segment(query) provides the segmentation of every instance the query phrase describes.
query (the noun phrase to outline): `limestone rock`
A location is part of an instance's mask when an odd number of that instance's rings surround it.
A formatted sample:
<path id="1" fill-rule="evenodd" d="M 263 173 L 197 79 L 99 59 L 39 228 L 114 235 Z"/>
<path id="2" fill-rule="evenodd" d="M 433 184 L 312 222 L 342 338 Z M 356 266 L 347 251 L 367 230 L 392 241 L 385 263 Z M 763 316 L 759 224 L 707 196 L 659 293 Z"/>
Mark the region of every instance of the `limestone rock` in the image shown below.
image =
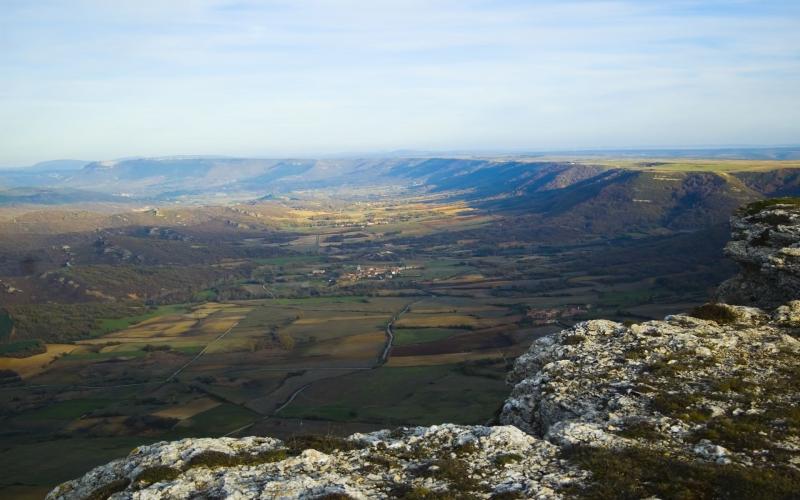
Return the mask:
<path id="1" fill-rule="evenodd" d="M 341 448 L 327 453 L 314 450 L 289 450 L 282 441 L 268 438 L 218 439 L 186 439 L 175 442 L 164 442 L 138 448 L 127 457 L 96 468 L 79 479 L 62 484 L 48 495 L 48 499 L 83 499 L 104 491 L 115 499 L 179 499 L 196 497 L 246 499 L 254 498 L 275 499 L 346 497 L 358 499 L 385 498 L 406 493 L 431 494 L 454 491 L 470 498 L 487 498 L 499 494 L 541 499 L 560 498 L 558 490 L 576 481 L 585 479 L 587 474 L 558 460 L 558 447 L 509 426 L 496 427 L 440 425 L 352 435 L 341 443 Z M 209 452 L 225 454 L 227 464 L 215 466 L 207 460 L 198 461 L 195 457 L 212 456 Z"/>
<path id="2" fill-rule="evenodd" d="M 759 202 L 744 208 L 731 218 L 732 238 L 725 248 L 726 255 L 741 265 L 741 273 L 721 285 L 717 292 L 718 301 L 732 304 L 755 305 L 761 307 L 774 308 L 790 300 L 800 298 L 800 206 L 792 203 L 768 203 Z"/>
<path id="3" fill-rule="evenodd" d="M 677 456 L 696 456 L 720 463 L 735 462 L 749 464 L 788 456 L 800 460 L 800 431 L 786 420 L 800 404 L 800 345 L 794 329 L 800 304 L 794 302 L 778 309 L 771 317 L 763 311 L 748 307 L 719 305 L 737 319 L 726 324 L 680 315 L 630 326 L 608 321 L 589 321 L 536 341 L 527 352 L 518 359 L 508 379 L 515 385 L 501 412 L 500 423 L 513 426 L 562 446 L 619 447 L 638 443 Z M 754 424 L 762 427 L 757 438 L 749 439 Z"/>

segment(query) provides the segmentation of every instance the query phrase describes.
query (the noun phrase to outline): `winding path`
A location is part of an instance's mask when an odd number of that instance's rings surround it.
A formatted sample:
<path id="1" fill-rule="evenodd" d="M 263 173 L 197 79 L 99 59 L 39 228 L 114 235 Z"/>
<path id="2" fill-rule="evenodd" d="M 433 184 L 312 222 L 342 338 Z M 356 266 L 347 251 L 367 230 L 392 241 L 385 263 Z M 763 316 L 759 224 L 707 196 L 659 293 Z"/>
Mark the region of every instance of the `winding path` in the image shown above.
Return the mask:
<path id="1" fill-rule="evenodd" d="M 373 368 L 377 368 L 383 365 L 387 362 L 394 343 L 395 336 L 393 327 L 395 322 L 399 320 L 400 316 L 408 312 L 411 306 L 416 301 L 406 305 L 403 310 L 398 313 L 387 323 L 386 330 L 387 342 L 382 352 Z"/>

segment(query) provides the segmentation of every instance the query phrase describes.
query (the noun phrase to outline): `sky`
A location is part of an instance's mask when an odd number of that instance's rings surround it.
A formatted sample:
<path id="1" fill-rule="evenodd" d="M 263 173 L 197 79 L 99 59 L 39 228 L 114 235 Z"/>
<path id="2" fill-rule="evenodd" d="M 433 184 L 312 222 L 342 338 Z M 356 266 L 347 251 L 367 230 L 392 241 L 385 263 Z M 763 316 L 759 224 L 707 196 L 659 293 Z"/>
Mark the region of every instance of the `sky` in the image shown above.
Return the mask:
<path id="1" fill-rule="evenodd" d="M 198 155 L 265 156 L 304 156 L 408 150 L 519 151 L 800 144 L 800 0 L 745 0 L 452 0 L 268 1 L 202 0 L 0 0 L 0 166 L 12 166 L 59 158 L 96 160 L 135 156 Z"/>

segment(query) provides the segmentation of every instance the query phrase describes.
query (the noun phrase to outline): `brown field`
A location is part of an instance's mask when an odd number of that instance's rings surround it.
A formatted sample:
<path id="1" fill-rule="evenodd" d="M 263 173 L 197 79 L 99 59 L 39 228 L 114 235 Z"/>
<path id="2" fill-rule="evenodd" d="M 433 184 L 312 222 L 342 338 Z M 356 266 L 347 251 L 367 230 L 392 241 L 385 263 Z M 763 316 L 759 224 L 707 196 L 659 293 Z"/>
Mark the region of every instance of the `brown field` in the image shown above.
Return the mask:
<path id="1" fill-rule="evenodd" d="M 433 355 L 474 351 L 495 348 L 505 348 L 514 343 L 512 337 L 496 331 L 488 331 L 460 334 L 437 340 L 426 342 L 394 347 L 391 355 L 401 357 L 406 356 Z"/>
<path id="2" fill-rule="evenodd" d="M 445 365 L 475 360 L 486 359 L 515 358 L 525 351 L 527 346 L 514 345 L 504 349 L 493 349 L 478 351 L 441 354 L 416 356 L 401 356 L 391 357 L 386 365 L 388 367 L 401 367 L 422 366 Z"/>
<path id="3" fill-rule="evenodd" d="M 414 310 L 412 313 L 402 317 L 395 325 L 399 328 L 450 328 L 465 327 L 474 329 L 494 326 L 498 324 L 498 321 L 490 319 L 482 318 L 461 314 L 417 314 Z"/>
<path id="4" fill-rule="evenodd" d="M 359 334 L 317 343 L 312 345 L 309 349 L 304 350 L 304 354 L 308 356 L 328 356 L 354 358 L 368 358 L 377 357 L 385 345 L 386 338 L 384 333 L 374 332 L 372 333 Z"/>

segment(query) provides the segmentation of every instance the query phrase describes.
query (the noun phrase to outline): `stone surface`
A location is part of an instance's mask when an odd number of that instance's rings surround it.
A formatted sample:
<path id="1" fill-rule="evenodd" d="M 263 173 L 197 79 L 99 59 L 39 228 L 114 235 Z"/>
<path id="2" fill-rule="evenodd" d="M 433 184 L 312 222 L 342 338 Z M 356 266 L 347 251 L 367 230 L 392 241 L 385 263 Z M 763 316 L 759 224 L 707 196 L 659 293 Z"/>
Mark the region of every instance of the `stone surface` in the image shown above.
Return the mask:
<path id="1" fill-rule="evenodd" d="M 674 455 L 745 464 L 770 461 L 800 459 L 800 434 L 781 417 L 800 407 L 800 342 L 794 335 L 797 319 L 797 302 L 777 310 L 772 316 L 754 308 L 720 305 L 737 319 L 728 324 L 679 315 L 630 326 L 603 320 L 589 321 L 537 341 L 516 362 L 509 379 L 515 385 L 499 419 L 503 422 L 562 446 L 580 445 L 609 447 L 647 444 Z M 749 440 L 753 425 L 758 425 L 765 435 Z M 718 436 L 726 443 L 710 442 L 709 437 Z"/>
<path id="2" fill-rule="evenodd" d="M 725 248 L 726 255 L 741 265 L 741 273 L 720 286 L 717 293 L 717 298 L 720 302 L 774 308 L 790 300 L 800 299 L 800 206 L 791 203 L 769 205 L 761 210 L 745 207 L 731 218 L 732 238 Z"/>
<path id="3" fill-rule="evenodd" d="M 205 498 L 323 498 L 336 494 L 359 499 L 399 496 L 413 492 L 421 495 L 455 491 L 472 498 L 487 498 L 498 494 L 515 495 L 520 498 L 558 498 L 557 490 L 584 478 L 587 474 L 558 460 L 558 447 L 509 426 L 496 427 L 441 425 L 353 435 L 339 444 L 343 448 L 325 453 L 314 450 L 288 450 L 288 457 L 277 456 L 266 462 L 217 467 L 193 463 L 193 458 L 212 450 L 253 463 L 259 454 L 287 449 L 280 440 L 266 438 L 187 439 L 175 442 L 164 442 L 138 448 L 127 457 L 96 468 L 80 479 L 62 484 L 49 494 L 48 499 L 80 499 L 90 497 L 100 491 L 117 489 L 112 499 L 191 498 L 201 494 Z M 174 470 L 174 477 L 152 483 L 139 479 L 158 466 L 168 466 Z"/>

